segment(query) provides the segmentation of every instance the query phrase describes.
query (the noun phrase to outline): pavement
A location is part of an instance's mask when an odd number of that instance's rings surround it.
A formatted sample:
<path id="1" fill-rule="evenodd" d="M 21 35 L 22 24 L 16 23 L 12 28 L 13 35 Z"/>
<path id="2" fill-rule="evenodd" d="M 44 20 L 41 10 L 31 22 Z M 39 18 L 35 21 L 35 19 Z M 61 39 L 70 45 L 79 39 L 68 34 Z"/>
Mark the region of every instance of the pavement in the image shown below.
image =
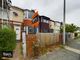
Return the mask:
<path id="1" fill-rule="evenodd" d="M 73 48 L 72 48 L 68 46 L 64 46 L 64 48 L 75 53 L 80 54 L 80 50 Z"/>
<path id="2" fill-rule="evenodd" d="M 68 42 L 67 46 L 71 47 L 72 48 L 80 50 L 80 38 L 79 38 L 72 40 Z"/>
<path id="3" fill-rule="evenodd" d="M 48 53 L 44 55 L 39 57 L 38 59 L 33 59 L 36 60 L 80 60 L 80 55 L 74 52 L 70 51 L 66 49 L 60 48 L 56 49 L 54 51 L 50 52 L 48 52 Z"/>

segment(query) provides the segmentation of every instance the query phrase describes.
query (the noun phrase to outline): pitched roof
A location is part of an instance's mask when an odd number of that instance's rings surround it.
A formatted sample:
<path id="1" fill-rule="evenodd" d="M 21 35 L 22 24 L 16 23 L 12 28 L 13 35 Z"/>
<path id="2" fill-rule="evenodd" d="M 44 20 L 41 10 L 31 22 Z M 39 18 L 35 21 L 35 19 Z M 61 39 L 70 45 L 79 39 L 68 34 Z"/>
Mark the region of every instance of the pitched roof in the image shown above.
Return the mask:
<path id="1" fill-rule="evenodd" d="M 21 10 L 25 10 L 21 8 L 16 6 L 11 6 L 12 8 L 16 8 Z"/>
<path id="2" fill-rule="evenodd" d="M 48 20 L 50 20 L 50 18 L 46 16 L 39 16 L 42 18 Z"/>

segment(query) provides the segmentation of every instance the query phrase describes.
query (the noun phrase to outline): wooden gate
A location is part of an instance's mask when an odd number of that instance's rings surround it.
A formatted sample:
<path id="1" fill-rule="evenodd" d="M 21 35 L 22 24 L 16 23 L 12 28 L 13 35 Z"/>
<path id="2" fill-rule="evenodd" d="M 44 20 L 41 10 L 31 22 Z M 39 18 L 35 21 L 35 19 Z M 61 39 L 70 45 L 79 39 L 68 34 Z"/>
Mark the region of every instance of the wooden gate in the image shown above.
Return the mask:
<path id="1" fill-rule="evenodd" d="M 26 44 L 27 42 L 26 46 L 27 44 L 27 53 L 28 57 L 32 57 L 34 53 L 33 46 L 34 48 L 34 44 L 37 40 L 36 34 L 28 34 L 26 38 L 27 38 Z"/>

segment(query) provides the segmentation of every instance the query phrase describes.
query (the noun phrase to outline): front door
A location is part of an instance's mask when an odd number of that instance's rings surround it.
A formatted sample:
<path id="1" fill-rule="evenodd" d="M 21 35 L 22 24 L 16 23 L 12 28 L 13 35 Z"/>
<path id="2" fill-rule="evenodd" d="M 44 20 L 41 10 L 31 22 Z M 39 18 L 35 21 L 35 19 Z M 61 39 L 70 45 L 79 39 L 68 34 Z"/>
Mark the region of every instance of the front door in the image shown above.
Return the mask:
<path id="1" fill-rule="evenodd" d="M 21 31 L 21 27 L 19 26 L 14 26 L 14 29 L 16 33 L 16 40 L 20 40 Z"/>

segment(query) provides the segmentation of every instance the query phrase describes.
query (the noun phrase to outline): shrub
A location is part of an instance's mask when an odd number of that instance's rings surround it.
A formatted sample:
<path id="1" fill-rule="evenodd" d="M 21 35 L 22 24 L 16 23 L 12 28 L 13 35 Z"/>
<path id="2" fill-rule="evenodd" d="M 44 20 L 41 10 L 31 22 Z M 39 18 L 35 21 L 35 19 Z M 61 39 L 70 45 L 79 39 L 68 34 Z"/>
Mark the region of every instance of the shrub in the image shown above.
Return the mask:
<path id="1" fill-rule="evenodd" d="M 4 28 L 0 30 L 0 51 L 13 51 L 16 46 L 16 33 L 14 32 L 15 31 L 9 28 Z"/>

